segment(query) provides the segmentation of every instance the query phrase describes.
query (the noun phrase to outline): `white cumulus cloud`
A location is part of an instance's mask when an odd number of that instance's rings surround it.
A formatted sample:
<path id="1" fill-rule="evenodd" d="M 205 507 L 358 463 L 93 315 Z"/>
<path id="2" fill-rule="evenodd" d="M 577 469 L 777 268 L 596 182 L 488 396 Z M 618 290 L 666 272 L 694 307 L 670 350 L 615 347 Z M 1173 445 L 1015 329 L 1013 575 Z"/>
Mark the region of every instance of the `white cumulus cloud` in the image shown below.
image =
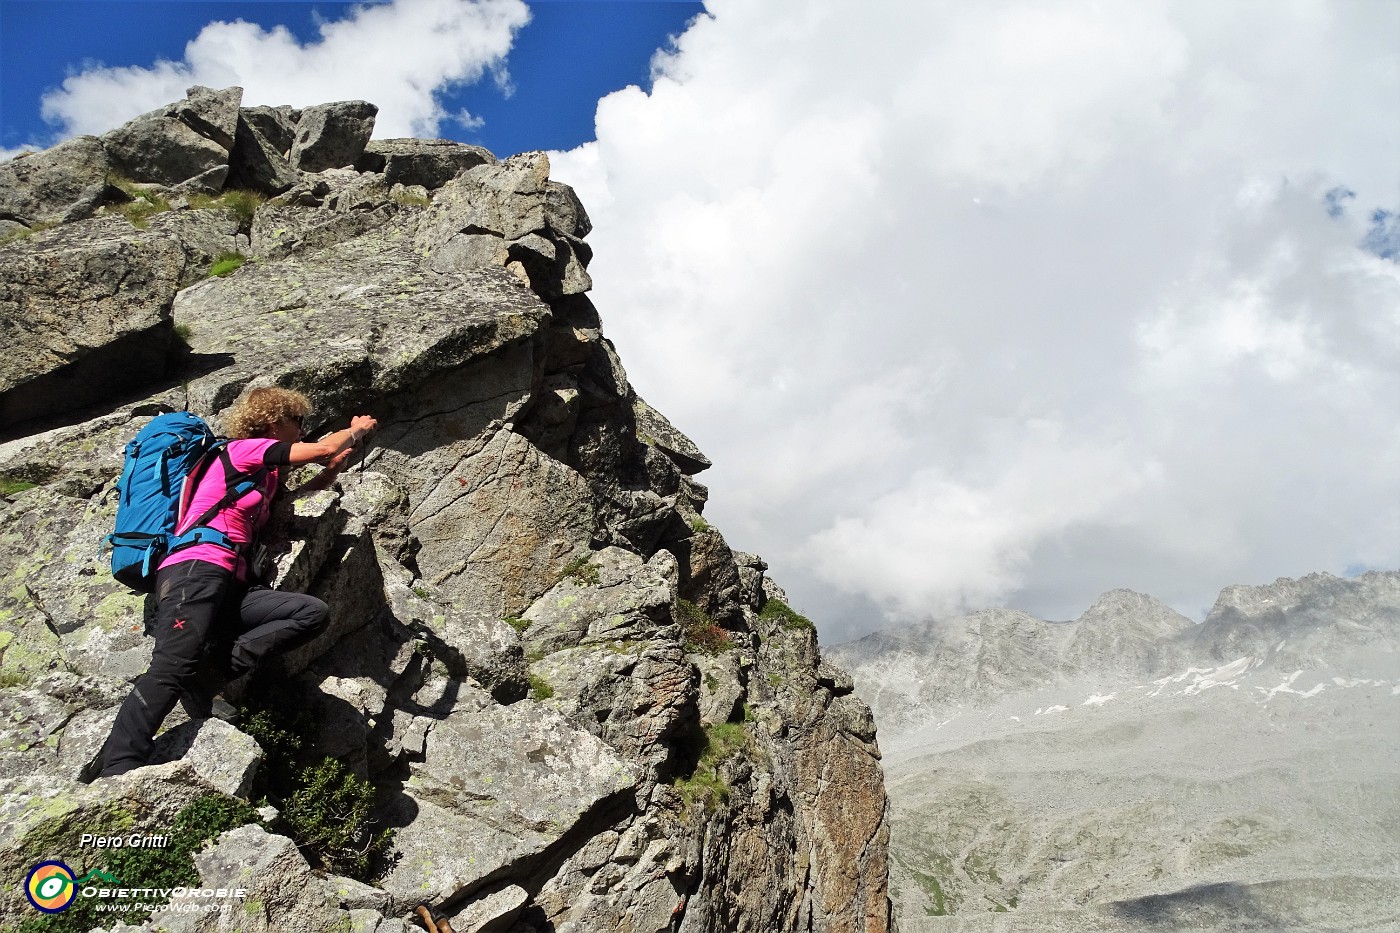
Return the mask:
<path id="1" fill-rule="evenodd" d="M 524 0 L 396 0 L 392 3 L 354 7 L 346 18 L 321 23 L 319 39 L 302 44 L 285 26 L 268 29 L 243 21 L 209 23 L 185 48 L 181 61 L 160 61 L 149 67 L 91 67 L 71 76 L 42 100 L 42 116 L 64 136 L 102 133 L 135 116 L 183 97 L 187 87 L 197 84 L 214 87 L 243 86 L 245 107 L 258 104 L 303 106 L 337 100 L 364 99 L 379 105 L 375 136 L 438 136 L 444 120 L 471 123 L 470 114 L 445 112 L 438 94 L 456 83 L 474 83 L 489 73 L 503 81 L 505 59 L 516 31 L 530 20 Z"/>
<path id="2" fill-rule="evenodd" d="M 893 617 L 928 616 L 1001 603 L 1058 619 L 1077 616 L 1103 591 L 1123 585 L 1151 593 L 1198 618 L 1222 586 L 1320 570 L 1400 566 L 1400 266 L 1360 249 L 1373 208 L 1400 208 L 1399 5 L 1310 0 L 985 2 L 762 4 L 709 0 L 702 15 L 655 64 L 652 91 L 629 88 L 599 101 L 595 143 L 552 157 L 555 176 L 576 185 L 595 223 L 594 298 L 639 390 L 712 456 L 710 517 L 735 547 L 762 553 L 776 578 L 832 639 L 857 634 Z"/>

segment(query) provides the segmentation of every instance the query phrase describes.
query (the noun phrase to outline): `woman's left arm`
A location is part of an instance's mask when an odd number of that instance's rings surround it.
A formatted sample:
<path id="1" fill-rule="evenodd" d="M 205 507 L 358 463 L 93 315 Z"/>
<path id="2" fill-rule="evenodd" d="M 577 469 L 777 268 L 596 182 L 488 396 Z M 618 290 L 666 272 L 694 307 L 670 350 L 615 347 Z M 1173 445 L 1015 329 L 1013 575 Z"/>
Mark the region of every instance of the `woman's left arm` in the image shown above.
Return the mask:
<path id="1" fill-rule="evenodd" d="M 308 493 L 317 492 L 327 488 L 335 481 L 344 466 L 348 461 L 353 452 L 354 447 L 346 447 L 330 459 L 316 476 L 299 486 L 296 493 Z"/>

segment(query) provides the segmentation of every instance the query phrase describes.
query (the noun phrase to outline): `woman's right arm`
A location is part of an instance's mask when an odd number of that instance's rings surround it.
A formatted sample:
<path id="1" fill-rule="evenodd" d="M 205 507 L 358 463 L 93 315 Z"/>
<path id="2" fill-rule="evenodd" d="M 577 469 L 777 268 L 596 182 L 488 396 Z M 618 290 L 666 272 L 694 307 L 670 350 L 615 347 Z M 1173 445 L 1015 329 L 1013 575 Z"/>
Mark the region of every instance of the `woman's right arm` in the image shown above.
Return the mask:
<path id="1" fill-rule="evenodd" d="M 347 448 L 355 446 L 371 431 L 377 426 L 377 420 L 367 414 L 353 417 L 349 428 L 340 430 L 314 442 L 295 442 L 290 445 L 289 464 L 295 466 L 311 463 L 326 463 Z"/>

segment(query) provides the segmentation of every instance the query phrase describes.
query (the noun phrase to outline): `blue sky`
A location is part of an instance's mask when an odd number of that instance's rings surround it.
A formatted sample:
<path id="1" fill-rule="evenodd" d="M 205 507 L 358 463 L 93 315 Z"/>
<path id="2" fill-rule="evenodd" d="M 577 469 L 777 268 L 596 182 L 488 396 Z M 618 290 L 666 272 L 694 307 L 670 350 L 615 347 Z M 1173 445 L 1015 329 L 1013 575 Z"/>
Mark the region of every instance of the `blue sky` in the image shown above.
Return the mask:
<path id="1" fill-rule="evenodd" d="M 533 149 L 568 149 L 593 138 L 594 109 L 600 97 L 629 85 L 649 87 L 651 55 L 704 9 L 700 2 L 681 0 L 536 0 L 529 3 L 531 21 L 516 33 L 508 58 L 509 93 L 489 78 L 469 86 L 444 88 L 438 95 L 450 113 L 464 108 L 484 122 L 474 130 L 451 120 L 441 124 L 441 136 L 482 145 L 501 156 Z M 0 0 L 0 149 L 51 141 L 55 129 L 40 117 L 41 96 L 60 86 L 67 75 L 99 63 L 109 67 L 148 66 L 159 59 L 180 60 L 186 44 L 213 20 L 242 20 L 265 27 L 286 26 L 303 44 L 317 40 L 319 22 L 343 18 L 352 4 L 329 2 L 206 2 L 195 0 Z"/>
<path id="2" fill-rule="evenodd" d="M 548 148 L 553 178 L 575 186 L 593 221 L 592 294 L 635 388 L 710 456 L 708 518 L 735 548 L 757 554 L 829 642 L 894 621 L 1002 605 L 1054 619 L 1074 619 L 1108 589 L 1134 588 L 1200 619 L 1223 586 L 1400 565 L 1400 24 L 1395 0 L 976 0 L 711 0 L 689 3 L 396 0 L 378 5 L 0 0 L 0 158 L 19 144 L 100 131 L 181 96 L 188 83 L 245 86 L 244 104 L 305 104 L 360 98 L 380 105 L 376 136 L 444 136 L 482 144 L 499 155 Z"/>

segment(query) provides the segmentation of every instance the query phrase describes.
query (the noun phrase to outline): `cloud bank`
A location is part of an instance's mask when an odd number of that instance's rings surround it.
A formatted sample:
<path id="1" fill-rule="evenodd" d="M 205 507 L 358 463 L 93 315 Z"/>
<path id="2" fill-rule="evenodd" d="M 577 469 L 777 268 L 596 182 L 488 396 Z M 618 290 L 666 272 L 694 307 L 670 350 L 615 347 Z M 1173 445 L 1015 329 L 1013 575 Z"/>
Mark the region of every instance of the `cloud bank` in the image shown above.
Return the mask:
<path id="1" fill-rule="evenodd" d="M 576 186 L 595 222 L 594 296 L 637 388 L 713 458 L 710 515 L 736 548 L 758 552 L 829 639 L 855 635 L 891 619 L 935 616 L 992 605 L 1013 605 L 1053 619 L 1077 617 L 1102 590 L 1124 586 L 1150 593 L 1199 618 L 1223 585 L 1400 564 L 1400 267 L 1395 263 L 1393 211 L 1400 206 L 1399 5 L 1319 2 L 989 2 L 757 4 L 710 0 L 704 15 L 656 62 L 651 93 L 630 87 L 598 103 L 596 143 L 552 156 L 555 176 Z"/>
<path id="2" fill-rule="evenodd" d="M 100 134 L 133 117 L 183 97 L 187 87 L 198 84 L 214 87 L 243 86 L 245 105 L 308 105 L 338 100 L 365 99 L 379 105 L 376 137 L 439 136 L 444 120 L 472 124 L 471 114 L 448 114 L 437 96 L 454 85 L 474 83 L 490 72 L 504 81 L 505 63 L 515 32 L 530 20 L 524 0 L 396 0 L 390 4 L 355 6 L 346 18 L 321 24 L 319 40 L 302 44 L 285 26 L 269 30 L 244 21 L 210 23 L 185 47 L 182 61 L 159 61 L 151 67 L 95 67 L 73 75 L 42 99 L 42 115 L 62 136 Z"/>

